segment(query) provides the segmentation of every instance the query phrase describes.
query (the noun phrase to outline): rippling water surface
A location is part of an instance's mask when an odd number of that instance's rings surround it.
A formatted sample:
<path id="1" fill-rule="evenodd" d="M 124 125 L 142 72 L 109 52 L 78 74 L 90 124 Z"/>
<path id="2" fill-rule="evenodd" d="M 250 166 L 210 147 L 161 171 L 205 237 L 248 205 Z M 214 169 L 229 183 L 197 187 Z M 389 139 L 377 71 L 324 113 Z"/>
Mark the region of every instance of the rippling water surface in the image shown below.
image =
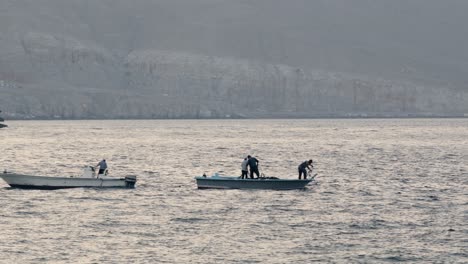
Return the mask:
<path id="1" fill-rule="evenodd" d="M 437 119 L 369 120 L 193 120 L 163 121 L 159 120 L 117 121 L 10 121 L 9 128 L 0 130 L 0 168 L 34 175 L 80 175 L 83 165 L 95 165 L 101 158 L 107 158 L 112 176 L 135 174 L 139 177 L 136 188 L 131 190 L 68 189 L 51 191 L 10 189 L 4 182 L 0 181 L 0 263 L 280 263 L 349 262 L 468 263 L 468 119 Z M 297 164 L 312 157 L 316 163 L 317 182 L 304 191 L 229 190 L 197 190 L 193 177 L 205 173 L 240 174 L 240 162 L 248 153 L 260 159 L 260 170 L 268 176 L 296 178 Z"/>

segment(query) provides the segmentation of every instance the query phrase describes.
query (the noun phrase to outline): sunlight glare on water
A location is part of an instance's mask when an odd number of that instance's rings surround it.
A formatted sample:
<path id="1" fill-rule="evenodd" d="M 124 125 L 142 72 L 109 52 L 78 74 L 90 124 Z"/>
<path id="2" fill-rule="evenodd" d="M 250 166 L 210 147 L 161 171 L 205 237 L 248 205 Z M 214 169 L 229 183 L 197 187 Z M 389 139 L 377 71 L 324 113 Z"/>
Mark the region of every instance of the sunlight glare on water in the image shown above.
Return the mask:
<path id="1" fill-rule="evenodd" d="M 0 186 L 1 263 L 280 263 L 353 262 L 468 263 L 468 119 L 410 119 L 324 120 L 176 120 L 74 121 L 9 121 L 8 128 L 0 130 L 0 168 L 26 174 L 53 176 L 79 175 L 84 165 L 96 165 L 101 158 L 107 158 L 111 176 L 139 175 L 136 188 L 130 190 L 108 189 L 70 189 L 50 191 L 10 189 L 2 180 Z M 297 167 L 303 160 L 314 159 L 317 182 L 302 191 L 228 190 L 197 190 L 193 177 L 204 174 L 240 175 L 240 163 L 248 153 L 260 159 L 260 171 L 266 175 L 284 178 L 297 178 Z"/>

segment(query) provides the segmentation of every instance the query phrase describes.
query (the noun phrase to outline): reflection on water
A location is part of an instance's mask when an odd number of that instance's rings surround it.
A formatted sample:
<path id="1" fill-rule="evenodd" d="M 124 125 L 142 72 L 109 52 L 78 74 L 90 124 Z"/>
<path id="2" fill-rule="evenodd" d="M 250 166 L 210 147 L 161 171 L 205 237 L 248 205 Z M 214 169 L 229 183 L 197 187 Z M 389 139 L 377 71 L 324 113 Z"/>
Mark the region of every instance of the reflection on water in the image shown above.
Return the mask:
<path id="1" fill-rule="evenodd" d="M 106 158 L 112 175 L 136 174 L 140 177 L 135 190 L 72 189 L 52 191 L 20 190 L 8 188 L 6 184 L 0 183 L 1 263 L 31 263 L 44 262 L 67 263 L 262 263 L 359 262 L 395 262 L 404 261 L 412 263 L 447 262 L 463 262 L 467 260 L 468 213 L 468 119 L 390 120 L 199 120 L 77 121 L 10 121 L 9 128 L 0 130 L 0 168 L 38 175 L 78 175 L 84 165 L 95 165 L 101 158 Z M 314 158 L 318 183 L 303 191 L 229 190 L 197 190 L 193 177 L 205 173 L 240 174 L 240 163 L 247 154 L 255 155 L 260 161 L 260 170 L 268 176 L 296 179 L 297 165 L 304 160 Z"/>

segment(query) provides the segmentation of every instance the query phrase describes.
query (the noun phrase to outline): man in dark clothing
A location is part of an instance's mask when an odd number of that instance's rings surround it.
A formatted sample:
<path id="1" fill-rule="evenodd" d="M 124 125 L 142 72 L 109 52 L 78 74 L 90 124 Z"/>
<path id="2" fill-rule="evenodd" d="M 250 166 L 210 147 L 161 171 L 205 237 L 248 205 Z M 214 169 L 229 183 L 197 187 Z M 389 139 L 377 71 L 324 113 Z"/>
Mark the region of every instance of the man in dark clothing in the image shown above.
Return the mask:
<path id="1" fill-rule="evenodd" d="M 312 159 L 308 161 L 305 161 L 299 165 L 298 169 L 299 175 L 299 179 L 301 179 L 301 175 L 303 174 L 304 176 L 304 180 L 307 179 L 307 169 L 311 171 L 313 167 L 312 163 L 313 161 Z"/>
<path id="2" fill-rule="evenodd" d="M 253 179 L 254 177 L 254 172 L 257 176 L 257 178 L 259 177 L 259 173 L 258 166 L 259 161 L 254 157 L 251 157 L 249 154 L 248 156 L 248 165 L 250 168 L 250 178 Z"/>

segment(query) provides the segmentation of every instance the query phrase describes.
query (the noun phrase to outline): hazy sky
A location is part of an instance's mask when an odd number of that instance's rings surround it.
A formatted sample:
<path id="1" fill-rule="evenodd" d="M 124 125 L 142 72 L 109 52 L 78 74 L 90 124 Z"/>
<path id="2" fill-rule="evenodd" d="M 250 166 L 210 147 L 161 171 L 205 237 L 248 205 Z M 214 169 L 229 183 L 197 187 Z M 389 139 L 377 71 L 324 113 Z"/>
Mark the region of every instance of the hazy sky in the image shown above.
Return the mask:
<path id="1" fill-rule="evenodd" d="M 13 34 L 17 36 L 30 31 L 35 31 L 74 36 L 78 39 L 91 41 L 107 47 L 128 51 L 135 49 L 167 49 L 193 52 L 219 56 L 229 56 L 262 60 L 273 63 L 282 63 L 294 66 L 367 74 L 391 78 L 397 78 L 440 83 L 454 83 L 457 88 L 464 89 L 468 83 L 468 18 L 465 13 L 468 8 L 468 1 L 412 0 L 189 0 L 73 0 L 64 2 L 57 0 L 3 0 L 0 6 L 0 32 L 6 39 Z M 0 38 L 0 43 L 10 41 Z"/>

